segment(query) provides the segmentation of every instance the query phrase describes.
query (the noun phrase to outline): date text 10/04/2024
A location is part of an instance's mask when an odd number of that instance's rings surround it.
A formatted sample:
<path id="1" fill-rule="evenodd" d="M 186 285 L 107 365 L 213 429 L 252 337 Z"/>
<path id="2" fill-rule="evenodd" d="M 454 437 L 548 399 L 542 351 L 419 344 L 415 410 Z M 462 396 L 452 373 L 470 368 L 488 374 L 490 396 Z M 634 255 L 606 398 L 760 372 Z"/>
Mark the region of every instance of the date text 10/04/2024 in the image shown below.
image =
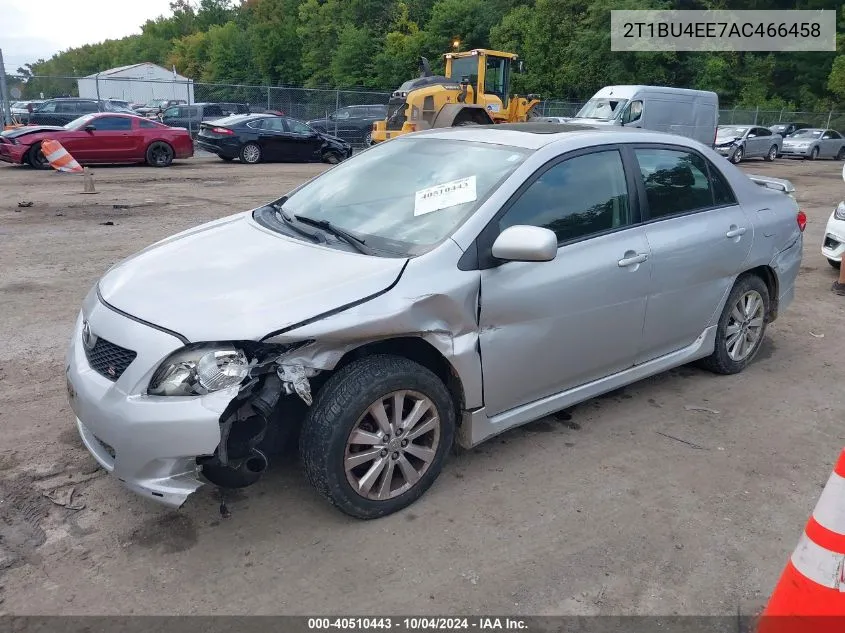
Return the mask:
<path id="1" fill-rule="evenodd" d="M 498 617 L 408 617 L 400 618 L 378 617 L 356 617 L 344 618 L 308 618 L 308 630 L 329 630 L 336 629 L 357 631 L 362 630 L 400 630 L 409 631 L 432 630 L 452 631 L 467 630 L 517 630 L 528 631 L 526 621 L 518 618 Z"/>

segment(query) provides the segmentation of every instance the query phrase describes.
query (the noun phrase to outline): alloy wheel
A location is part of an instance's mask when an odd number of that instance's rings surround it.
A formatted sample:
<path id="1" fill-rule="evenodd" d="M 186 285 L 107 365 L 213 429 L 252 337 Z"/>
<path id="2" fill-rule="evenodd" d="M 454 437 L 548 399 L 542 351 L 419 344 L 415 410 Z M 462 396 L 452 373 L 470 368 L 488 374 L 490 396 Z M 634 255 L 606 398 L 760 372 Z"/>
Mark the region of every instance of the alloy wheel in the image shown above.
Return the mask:
<path id="1" fill-rule="evenodd" d="M 358 420 L 348 438 L 344 458 L 344 465 L 347 481 L 356 493 L 365 498 L 380 501 L 394 498 L 407 492 L 419 481 L 429 468 L 436 456 L 441 434 L 441 424 L 436 407 L 431 399 L 416 391 L 400 390 L 388 394 L 372 403 Z"/>
<path id="2" fill-rule="evenodd" d="M 253 144 L 249 144 L 243 148 L 242 153 L 244 160 L 248 163 L 257 163 L 260 159 L 260 148 Z"/>
<path id="3" fill-rule="evenodd" d="M 755 290 L 750 290 L 741 296 L 732 309 L 725 332 L 725 343 L 728 354 L 731 359 L 738 362 L 746 359 L 756 348 L 762 334 L 765 320 L 763 297 Z"/>

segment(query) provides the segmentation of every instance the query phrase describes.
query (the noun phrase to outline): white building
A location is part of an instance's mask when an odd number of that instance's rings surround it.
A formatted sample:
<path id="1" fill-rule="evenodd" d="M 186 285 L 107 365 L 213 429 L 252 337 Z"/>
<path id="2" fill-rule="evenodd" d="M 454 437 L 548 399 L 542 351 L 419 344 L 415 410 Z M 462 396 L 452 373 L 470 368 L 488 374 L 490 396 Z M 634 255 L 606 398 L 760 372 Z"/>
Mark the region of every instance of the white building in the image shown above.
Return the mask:
<path id="1" fill-rule="evenodd" d="M 174 69 L 170 70 L 149 62 L 144 62 L 110 69 L 78 79 L 79 96 L 83 98 L 118 99 L 136 103 L 146 103 L 154 99 L 176 99 L 194 103 L 193 80 L 177 74 Z"/>

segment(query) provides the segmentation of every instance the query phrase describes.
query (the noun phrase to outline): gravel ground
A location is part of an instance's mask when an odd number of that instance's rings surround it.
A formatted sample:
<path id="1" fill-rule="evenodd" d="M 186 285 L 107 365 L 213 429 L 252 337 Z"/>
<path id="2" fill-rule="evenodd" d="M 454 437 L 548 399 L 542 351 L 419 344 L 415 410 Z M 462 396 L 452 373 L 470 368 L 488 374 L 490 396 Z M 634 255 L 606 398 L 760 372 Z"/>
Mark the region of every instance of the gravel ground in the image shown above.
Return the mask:
<path id="1" fill-rule="evenodd" d="M 719 377 L 685 366 L 511 432 L 449 462 L 436 485 L 412 508 L 375 522 L 355 521 L 335 511 L 310 489 L 295 461 L 275 467 L 259 484 L 230 497 L 231 518 L 222 519 L 214 490 L 204 486 L 180 511 L 169 511 L 132 494 L 101 472 L 79 442 L 66 401 L 63 360 L 67 338 L 86 291 L 111 264 L 167 234 L 265 202 L 325 168 L 320 165 L 243 165 L 199 157 L 163 170 L 140 167 L 94 169 L 98 195 L 82 195 L 82 178 L 1 165 L 0 169 L 0 614 L 382 614 L 391 613 L 439 614 L 750 614 L 765 602 L 813 507 L 845 440 L 842 376 L 844 301 L 828 291 L 835 274 L 818 252 L 825 222 L 845 191 L 839 162 L 747 162 L 747 171 L 792 179 L 809 221 L 796 301 L 770 329 L 756 362 L 738 377 Z"/>

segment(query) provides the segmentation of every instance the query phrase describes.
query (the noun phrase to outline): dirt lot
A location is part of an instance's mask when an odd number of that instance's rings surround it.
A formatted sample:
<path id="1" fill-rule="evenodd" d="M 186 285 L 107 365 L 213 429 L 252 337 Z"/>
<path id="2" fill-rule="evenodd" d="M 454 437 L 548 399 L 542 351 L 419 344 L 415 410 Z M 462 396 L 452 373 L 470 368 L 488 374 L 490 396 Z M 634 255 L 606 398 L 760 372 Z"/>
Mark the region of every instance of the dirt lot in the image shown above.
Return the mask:
<path id="1" fill-rule="evenodd" d="M 22 614 L 257 614 L 513 613 L 518 614 L 731 614 L 752 612 L 765 602 L 845 442 L 843 379 L 845 301 L 828 292 L 835 273 L 818 253 L 824 225 L 833 206 L 845 196 L 839 162 L 749 162 L 747 171 L 792 179 L 809 222 L 796 302 L 770 330 L 757 361 L 739 377 L 720 377 L 685 367 L 576 407 L 570 414 L 539 421 L 450 460 L 438 482 L 420 502 L 404 512 L 373 522 L 352 521 L 334 510 L 310 489 L 296 463 L 277 465 L 265 479 L 231 499 L 232 517 L 222 519 L 214 491 L 205 486 L 179 511 L 169 511 L 132 494 L 101 472 L 79 442 L 66 401 L 63 363 L 66 341 L 85 292 L 112 263 L 169 234 L 271 199 L 324 167 L 224 164 L 214 159 L 197 159 L 169 168 L 96 168 L 97 195 L 83 196 L 80 177 L 0 166 L 0 612 Z"/>

